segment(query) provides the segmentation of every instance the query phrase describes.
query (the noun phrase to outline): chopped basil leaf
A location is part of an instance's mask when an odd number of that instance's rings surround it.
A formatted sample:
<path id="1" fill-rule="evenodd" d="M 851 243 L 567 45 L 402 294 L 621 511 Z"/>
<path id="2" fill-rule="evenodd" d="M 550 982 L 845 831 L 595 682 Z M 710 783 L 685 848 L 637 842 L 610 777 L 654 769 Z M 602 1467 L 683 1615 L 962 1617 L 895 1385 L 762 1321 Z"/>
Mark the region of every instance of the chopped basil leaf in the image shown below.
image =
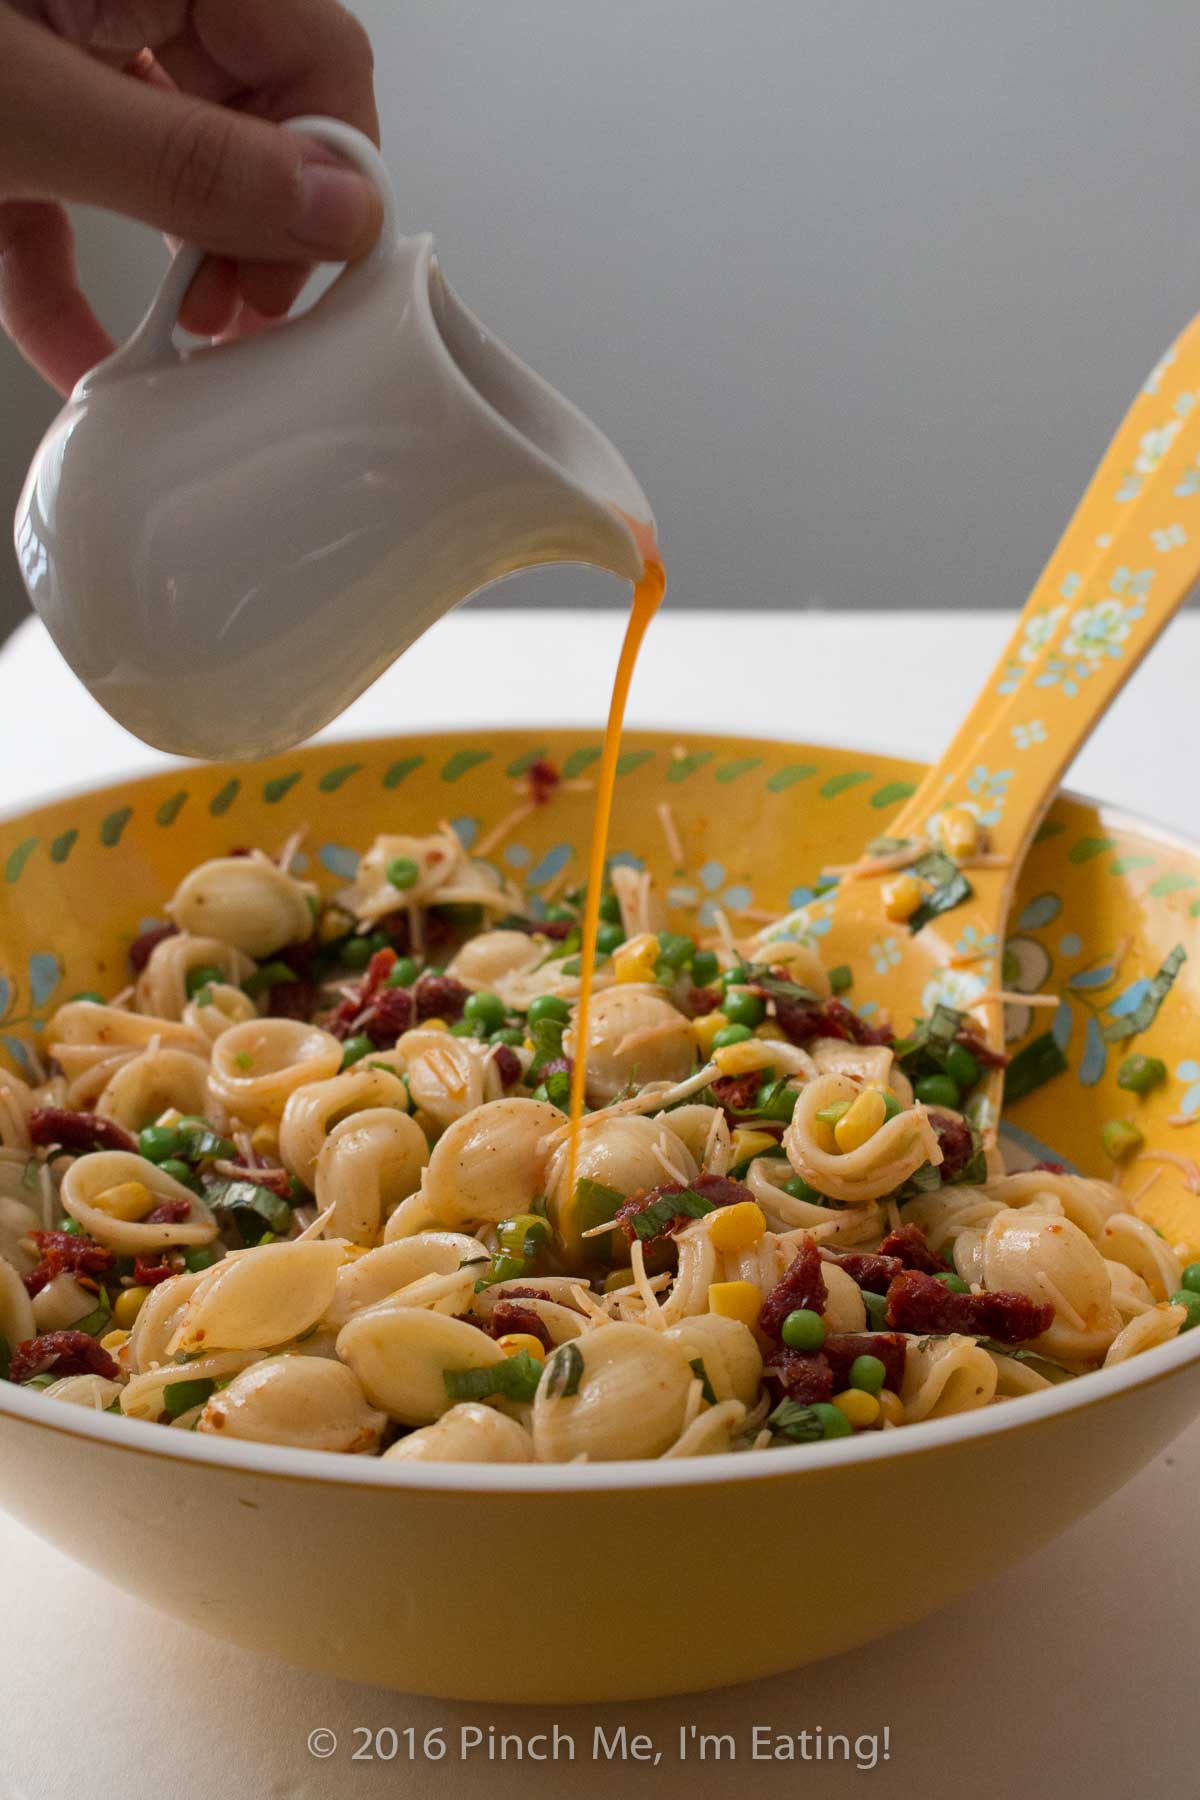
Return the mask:
<path id="1" fill-rule="evenodd" d="M 694 1191 L 686 1188 L 678 1192 L 665 1195 L 631 1218 L 636 1237 L 644 1241 L 655 1238 L 663 1232 L 673 1219 L 682 1214 L 693 1219 L 701 1218 L 714 1209 L 713 1203 Z"/>
<path id="2" fill-rule="evenodd" d="M 538 1020 L 526 1028 L 533 1046 L 533 1057 L 529 1072 L 535 1079 L 539 1076 L 541 1063 L 556 1060 L 562 1056 L 563 1022 L 547 1018 Z"/>
<path id="3" fill-rule="evenodd" d="M 913 872 L 920 878 L 933 884 L 932 890 L 907 921 L 913 935 L 932 919 L 957 907 L 973 896 L 974 891 L 963 871 L 942 851 L 932 851 L 917 859 L 913 866 Z"/>
<path id="4" fill-rule="evenodd" d="M 102 1288 L 98 1296 L 98 1303 L 94 1310 L 71 1324 L 70 1329 L 87 1333 L 92 1336 L 97 1336 L 111 1322 L 112 1310 L 106 1293 Z"/>
<path id="5" fill-rule="evenodd" d="M 443 1370 L 443 1379 L 447 1396 L 454 1401 L 478 1400 L 497 1395 L 515 1401 L 524 1402 L 532 1400 L 542 1375 L 542 1364 L 527 1351 L 521 1351 L 490 1367 L 465 1370 Z"/>
<path id="6" fill-rule="evenodd" d="M 1102 1026 L 1101 1034 L 1106 1043 L 1120 1042 L 1149 1028 L 1170 989 L 1188 953 L 1181 942 L 1171 950 L 1150 982 L 1148 990 L 1131 1013 L 1111 1020 Z"/>
<path id="7" fill-rule="evenodd" d="M 194 1407 L 203 1404 L 215 1390 L 215 1383 L 210 1379 L 198 1378 L 168 1384 L 163 1391 L 163 1402 L 165 1410 L 175 1419 Z"/>
<path id="8" fill-rule="evenodd" d="M 569 1341 L 561 1346 L 547 1359 L 542 1377 L 543 1390 L 549 1398 L 564 1398 L 574 1396 L 578 1390 L 583 1371 L 583 1360 L 581 1352 L 575 1343 Z"/>
<path id="9" fill-rule="evenodd" d="M 1022 1099 L 1068 1068 L 1066 1056 L 1051 1033 L 1047 1032 L 1029 1042 L 1014 1055 L 1005 1072 L 1004 1083 L 1004 1099 L 1006 1104 Z"/>
<path id="10" fill-rule="evenodd" d="M 897 1060 L 911 1079 L 930 1073 L 944 1072 L 946 1056 L 964 1025 L 966 1014 L 939 1002 L 929 1019 L 917 1019 L 910 1034 L 896 1043 L 894 1051 Z"/>
<path id="11" fill-rule="evenodd" d="M 243 1242 L 247 1246 L 259 1244 L 268 1230 L 282 1236 L 290 1230 L 293 1222 L 292 1206 L 263 1185 L 246 1181 L 222 1181 L 209 1187 L 203 1195 L 207 1203 L 222 1221 L 235 1223 Z"/>
<path id="12" fill-rule="evenodd" d="M 795 1442 L 815 1442 L 825 1438 L 824 1426 L 820 1417 L 813 1408 L 785 1398 L 769 1416 L 767 1422 L 775 1433 Z"/>
<path id="13" fill-rule="evenodd" d="M 582 1177 L 577 1180 L 574 1192 L 574 1203 L 579 1231 L 587 1231 L 612 1219 L 626 1197 L 620 1191 L 586 1177 Z"/>
<path id="14" fill-rule="evenodd" d="M 876 856 L 887 856 L 906 849 L 916 847 L 916 839 L 883 835 L 872 840 L 867 844 L 867 849 L 870 854 Z"/>
<path id="15" fill-rule="evenodd" d="M 702 1383 L 702 1399 L 710 1405 L 717 1405 L 717 1398 L 707 1374 L 702 1357 L 698 1357 L 690 1360 L 689 1366 Z"/>

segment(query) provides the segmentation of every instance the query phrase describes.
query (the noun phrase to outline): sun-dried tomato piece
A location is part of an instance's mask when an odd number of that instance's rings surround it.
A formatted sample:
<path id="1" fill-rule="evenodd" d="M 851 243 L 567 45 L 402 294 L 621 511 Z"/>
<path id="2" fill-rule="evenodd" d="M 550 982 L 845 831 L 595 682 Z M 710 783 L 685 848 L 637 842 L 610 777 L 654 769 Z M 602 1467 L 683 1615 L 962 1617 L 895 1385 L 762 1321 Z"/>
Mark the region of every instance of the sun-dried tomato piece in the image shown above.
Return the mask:
<path id="1" fill-rule="evenodd" d="M 270 1165 L 265 1162 L 251 1165 L 240 1163 L 233 1160 L 219 1159 L 212 1164 L 214 1173 L 228 1180 L 249 1182 L 267 1189 L 282 1199 L 292 1199 L 291 1179 L 286 1169 Z"/>
<path id="2" fill-rule="evenodd" d="M 891 1045 L 895 1034 L 889 1026 L 872 1027 L 841 1000 L 832 998 L 823 1001 L 776 994 L 774 1000 L 777 1021 L 792 1043 L 802 1045 L 817 1037 L 827 1037 L 862 1045 Z M 783 968 L 771 972 L 782 979 L 790 979 Z"/>
<path id="3" fill-rule="evenodd" d="M 421 976 L 412 991 L 415 1001 L 418 1021 L 423 1022 L 432 1018 L 442 1018 L 447 1024 L 456 1022 L 461 1016 L 470 992 L 463 984 L 449 976 L 425 974 Z"/>
<path id="4" fill-rule="evenodd" d="M 822 1260 L 834 1263 L 845 1270 L 861 1289 L 881 1295 L 886 1293 L 891 1281 L 902 1272 L 902 1265 L 897 1258 L 876 1253 L 858 1252 L 835 1252 L 822 1248 L 820 1252 Z"/>
<path id="5" fill-rule="evenodd" d="M 734 1123 L 743 1115 L 751 1111 L 765 1078 L 762 1070 L 741 1075 L 720 1077 L 711 1083 L 711 1091 L 724 1112 L 728 1121 Z"/>
<path id="6" fill-rule="evenodd" d="M 887 1320 L 892 1329 L 915 1334 L 957 1333 L 990 1337 L 1002 1343 L 1019 1343 L 1037 1337 L 1053 1323 L 1054 1309 L 1050 1303 L 1038 1303 L 1021 1294 L 1005 1291 L 970 1294 L 956 1293 L 934 1277 L 917 1271 L 907 1271 L 892 1282 L 887 1295 Z"/>
<path id="7" fill-rule="evenodd" d="M 503 1088 L 511 1087 L 519 1081 L 523 1073 L 521 1061 L 511 1046 L 502 1044 L 496 1047 L 493 1053 L 492 1060 Z"/>
<path id="8" fill-rule="evenodd" d="M 32 1143 L 39 1148 L 56 1145 L 73 1154 L 82 1155 L 98 1150 L 137 1151 L 137 1139 L 114 1120 L 92 1113 L 52 1107 L 32 1108 L 27 1121 Z"/>
<path id="9" fill-rule="evenodd" d="M 627 1240 L 632 1243 L 638 1235 L 634 1220 L 658 1202 L 686 1192 L 696 1193 L 714 1208 L 727 1206 L 753 1200 L 753 1194 L 745 1185 L 730 1178 L 702 1172 L 692 1183 L 666 1183 L 637 1193 L 625 1200 L 613 1215 Z M 646 1248 L 696 1221 L 693 1215 L 682 1210 L 666 1220 L 656 1233 L 641 1240 Z"/>
<path id="10" fill-rule="evenodd" d="M 553 1341 L 545 1324 L 537 1313 L 531 1309 L 514 1303 L 507 1299 L 501 1299 L 496 1304 L 487 1319 L 486 1328 L 494 1338 L 513 1333 L 524 1333 L 535 1337 L 546 1351 L 553 1349 Z"/>
<path id="11" fill-rule="evenodd" d="M 190 1218 L 192 1207 L 191 1201 L 182 1197 L 169 1197 L 158 1204 L 141 1222 L 145 1224 L 168 1224 L 183 1223 Z"/>
<path id="12" fill-rule="evenodd" d="M 1007 1052 L 995 1050 L 968 1027 L 961 1027 L 956 1035 L 956 1042 L 969 1051 L 982 1068 L 1005 1069 L 1011 1060 L 1011 1056 Z"/>
<path id="13" fill-rule="evenodd" d="M 893 1392 L 899 1392 L 903 1381 L 907 1347 L 906 1339 L 898 1333 L 878 1332 L 828 1334 L 821 1349 L 832 1370 L 835 1391 L 840 1392 L 850 1385 L 850 1369 L 858 1356 L 873 1356 L 883 1363 L 885 1370 L 885 1386 Z"/>
<path id="14" fill-rule="evenodd" d="M 922 1229 L 914 1224 L 903 1224 L 888 1234 L 880 1245 L 879 1256 L 897 1259 L 904 1270 L 916 1270 L 933 1275 L 946 1272 L 947 1263 L 933 1252 Z"/>
<path id="15" fill-rule="evenodd" d="M 28 1235 L 37 1248 L 39 1260 L 36 1266 L 23 1277 L 25 1287 L 30 1296 L 34 1296 L 60 1274 L 66 1272 L 95 1279 L 110 1272 L 115 1265 L 114 1253 L 89 1236 L 61 1231 L 34 1231 Z"/>
<path id="16" fill-rule="evenodd" d="M 48 1333 L 20 1343 L 11 1357 L 8 1380 L 19 1385 L 41 1374 L 53 1373 L 56 1378 L 75 1374 L 94 1373 L 114 1380 L 118 1374 L 118 1367 L 106 1350 L 86 1332 L 75 1330 L 62 1330 Z"/>
<path id="17" fill-rule="evenodd" d="M 138 1256 L 134 1261 L 133 1272 L 133 1283 L 138 1286 L 152 1286 L 170 1278 L 178 1272 L 176 1268 L 166 1255 L 161 1254 L 155 1257 Z"/>
<path id="18" fill-rule="evenodd" d="M 720 1007 L 722 996 L 717 988 L 692 986 L 688 991 L 683 1002 L 684 1008 L 691 1017 L 705 1016 Z"/>
<path id="19" fill-rule="evenodd" d="M 276 983 L 268 990 L 267 1003 L 267 1016 L 303 1021 L 310 1020 L 317 1007 L 319 991 L 315 983 L 301 978 L 294 981 Z"/>
<path id="20" fill-rule="evenodd" d="M 130 945 L 128 955 L 130 965 L 135 974 L 140 974 L 146 966 L 153 951 L 157 945 L 178 932 L 177 926 L 170 923 L 151 928 L 137 936 Z"/>
<path id="21" fill-rule="evenodd" d="M 823 1313 L 828 1301 L 828 1294 L 823 1274 L 821 1257 L 816 1243 L 809 1237 L 802 1237 L 794 1260 L 765 1298 L 759 1317 L 759 1330 L 769 1339 L 780 1339 L 783 1322 L 791 1311 L 802 1309 Z"/>
<path id="22" fill-rule="evenodd" d="M 929 1121 L 941 1146 L 943 1159 L 937 1170 L 944 1184 L 954 1181 L 970 1163 L 975 1154 L 975 1139 L 968 1121 L 948 1113 L 930 1110 Z"/>
<path id="23" fill-rule="evenodd" d="M 830 1362 L 822 1352 L 800 1352 L 781 1346 L 764 1366 L 764 1373 L 773 1392 L 805 1405 L 829 1401 L 834 1391 L 834 1377 Z"/>

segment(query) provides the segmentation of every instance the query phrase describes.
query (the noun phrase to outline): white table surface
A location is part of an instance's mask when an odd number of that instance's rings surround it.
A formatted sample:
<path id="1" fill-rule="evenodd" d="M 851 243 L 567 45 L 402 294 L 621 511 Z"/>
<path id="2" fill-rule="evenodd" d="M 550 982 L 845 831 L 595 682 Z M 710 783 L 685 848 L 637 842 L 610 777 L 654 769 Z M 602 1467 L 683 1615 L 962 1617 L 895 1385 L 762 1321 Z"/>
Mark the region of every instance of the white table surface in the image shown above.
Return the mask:
<path id="1" fill-rule="evenodd" d="M 367 1800 L 375 1795 L 537 1797 L 622 1791 L 701 1795 L 878 1794 L 904 1800 L 1012 1800 L 1021 1795 L 1121 1800 L 1135 1791 L 1183 1796 L 1200 1792 L 1193 1728 L 1200 1649 L 1200 1585 L 1195 1523 L 1200 1464 L 1200 1425 L 1120 1494 L 1050 1548 L 914 1630 L 816 1668 L 744 1688 L 653 1704 L 548 1711 L 444 1704 L 304 1674 L 223 1645 L 150 1611 L 0 1517 L 0 1800 L 58 1800 L 83 1794 L 132 1800 L 217 1793 L 235 1800 Z M 739 730 L 932 755 L 1000 647 L 1008 624 L 1001 616 L 704 614 L 668 610 L 653 628 L 634 688 L 630 722 Z M 584 723 L 602 718 L 621 627 L 620 615 L 466 614 L 447 620 L 356 704 L 329 736 L 513 721 Z M 0 813 L 31 799 L 165 764 L 113 725 L 74 683 L 39 628 L 27 624 L 0 655 Z M 1200 616 L 1180 619 L 1079 761 L 1072 784 L 1200 834 L 1196 765 Z M 747 1750 L 755 1724 L 781 1731 L 890 1732 L 890 1758 L 869 1771 L 836 1763 L 752 1763 Z M 534 1733 L 556 1722 L 577 1741 L 574 1763 L 461 1761 L 456 1749 L 464 1726 Z M 443 1762 L 349 1762 L 354 1726 L 442 1729 L 451 1750 Z M 650 1733 L 664 1752 L 660 1767 L 591 1760 L 593 1729 Z M 688 1726 L 738 1737 L 739 1761 L 680 1763 L 677 1734 Z M 503 1632 L 499 1654 L 537 1659 L 536 1593 L 527 1625 Z M 336 1732 L 341 1748 L 326 1762 L 309 1755 L 305 1739 L 318 1727 Z M 819 1522 L 797 1520 L 797 1544 L 820 1544 Z M 320 1580 L 319 1552 L 302 1579 Z"/>

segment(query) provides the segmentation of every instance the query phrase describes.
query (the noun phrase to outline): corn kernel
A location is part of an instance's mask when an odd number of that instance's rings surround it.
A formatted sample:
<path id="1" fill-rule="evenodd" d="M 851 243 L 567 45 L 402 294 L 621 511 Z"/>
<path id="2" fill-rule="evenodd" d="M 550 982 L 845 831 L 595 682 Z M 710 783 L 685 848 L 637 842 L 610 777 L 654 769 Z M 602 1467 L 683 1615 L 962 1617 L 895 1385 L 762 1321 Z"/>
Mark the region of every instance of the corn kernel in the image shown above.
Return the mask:
<path id="1" fill-rule="evenodd" d="M 868 1088 L 859 1094 L 848 1110 L 834 1125 L 833 1132 L 837 1148 L 844 1154 L 860 1148 L 875 1134 L 886 1119 L 886 1103 L 879 1089 Z"/>
<path id="2" fill-rule="evenodd" d="M 116 1184 L 96 1195 L 91 1203 L 96 1209 L 115 1219 L 126 1221 L 139 1221 L 154 1207 L 154 1195 L 145 1183 L 134 1180 Z"/>
<path id="3" fill-rule="evenodd" d="M 712 1051 L 712 1058 L 723 1076 L 734 1076 L 772 1067 L 774 1063 L 774 1054 L 768 1045 L 751 1038 Z"/>
<path id="4" fill-rule="evenodd" d="M 780 1025 L 774 1019 L 768 1019 L 758 1026 L 755 1035 L 759 1040 L 771 1042 L 788 1042 L 786 1034 Z"/>
<path id="5" fill-rule="evenodd" d="M 812 1131 L 814 1139 L 818 1148 L 828 1154 L 833 1155 L 838 1153 L 838 1147 L 833 1126 L 830 1122 L 815 1118 L 812 1123 Z"/>
<path id="6" fill-rule="evenodd" d="M 721 1316 L 737 1320 L 752 1330 L 756 1326 L 761 1308 L 762 1298 L 758 1287 L 752 1282 L 739 1280 L 727 1282 L 711 1283 L 708 1288 L 708 1311 Z"/>
<path id="7" fill-rule="evenodd" d="M 861 1389 L 852 1388 L 834 1396 L 833 1403 L 856 1429 L 865 1429 L 877 1424 L 881 1414 L 880 1401 L 873 1395 Z"/>
<path id="8" fill-rule="evenodd" d="M 522 1352 L 526 1352 L 540 1362 L 545 1360 L 545 1350 L 539 1339 L 529 1333 L 516 1332 L 503 1335 L 496 1340 L 498 1346 L 506 1356 L 516 1356 Z"/>
<path id="9" fill-rule="evenodd" d="M 274 1123 L 264 1122 L 257 1125 L 251 1134 L 251 1145 L 256 1153 L 266 1155 L 277 1155 L 279 1147 L 278 1129 Z"/>
<path id="10" fill-rule="evenodd" d="M 117 1326 L 126 1330 L 131 1328 L 150 1290 L 147 1286 L 132 1286 L 121 1290 L 114 1303 L 112 1315 Z"/>
<path id="11" fill-rule="evenodd" d="M 750 1248 L 763 1237 L 766 1227 L 766 1219 L 761 1209 L 755 1202 L 740 1202 L 731 1206 L 719 1208 L 712 1216 L 709 1229 L 712 1245 L 721 1252 L 736 1252 Z"/>
<path id="12" fill-rule="evenodd" d="M 752 1157 L 771 1149 L 778 1150 L 779 1140 L 770 1133 L 746 1127 L 736 1127 L 732 1134 L 732 1166 L 736 1166 Z"/>
<path id="13" fill-rule="evenodd" d="M 169 1107 L 154 1119 L 154 1125 L 161 1127 L 170 1127 L 179 1124 L 184 1115 L 176 1107 Z"/>
<path id="14" fill-rule="evenodd" d="M 905 872 L 883 886 L 882 895 L 885 914 L 891 921 L 902 922 L 908 919 L 921 904 L 924 896 L 922 887 L 917 877 Z"/>
<path id="15" fill-rule="evenodd" d="M 939 834 L 944 848 L 952 856 L 959 859 L 973 855 L 978 848 L 979 838 L 978 823 L 973 813 L 965 807 L 948 808 L 942 815 L 939 824 Z"/>
<path id="16" fill-rule="evenodd" d="M 341 939 L 354 929 L 357 922 L 353 916 L 336 905 L 330 905 L 323 912 L 318 923 L 317 934 L 320 943 L 325 944 Z"/>
<path id="17" fill-rule="evenodd" d="M 718 1010 L 691 1020 L 691 1027 L 696 1043 L 706 1058 L 711 1055 L 713 1038 L 729 1024 L 725 1014 Z"/>
<path id="18" fill-rule="evenodd" d="M 903 1425 L 904 1420 L 904 1406 L 899 1396 L 894 1391 L 884 1388 L 877 1397 L 883 1422 L 893 1426 Z"/>
<path id="19" fill-rule="evenodd" d="M 615 977 L 618 983 L 652 982 L 660 948 L 657 937 L 651 933 L 642 933 L 620 945 L 611 955 Z"/>
<path id="20" fill-rule="evenodd" d="M 448 1022 L 438 1016 L 427 1020 L 422 1023 L 422 1029 L 437 1032 L 449 1032 Z"/>
<path id="21" fill-rule="evenodd" d="M 128 1330 L 120 1329 L 112 1329 L 100 1338 L 101 1347 L 113 1354 L 121 1349 L 129 1340 L 131 1334 Z"/>

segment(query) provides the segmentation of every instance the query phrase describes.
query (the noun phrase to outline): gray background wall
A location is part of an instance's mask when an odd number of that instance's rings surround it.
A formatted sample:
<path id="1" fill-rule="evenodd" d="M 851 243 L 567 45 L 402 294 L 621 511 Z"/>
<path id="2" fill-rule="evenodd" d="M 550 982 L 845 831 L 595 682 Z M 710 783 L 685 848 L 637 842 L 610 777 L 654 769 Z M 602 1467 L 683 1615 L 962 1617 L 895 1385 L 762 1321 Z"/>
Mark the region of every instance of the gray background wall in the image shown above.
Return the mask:
<path id="1" fill-rule="evenodd" d="M 624 450 L 655 504 L 669 555 L 673 603 L 692 606 L 1004 606 L 1021 600 L 1134 386 L 1200 300 L 1200 17 L 1194 0 L 658 0 L 440 0 L 434 7 L 359 0 L 376 42 L 385 142 L 411 226 L 435 229 L 449 279 L 494 329 L 596 418 Z M 81 259 L 103 315 L 117 332 L 134 322 L 164 255 L 151 235 L 104 218 L 81 219 Z M 0 349 L 0 489 L 11 498 L 53 402 L 8 348 Z M 499 604 L 620 602 L 616 585 L 592 573 L 554 570 L 505 584 Z M 21 604 L 15 569 L 0 566 L 0 617 L 15 617 Z"/>

